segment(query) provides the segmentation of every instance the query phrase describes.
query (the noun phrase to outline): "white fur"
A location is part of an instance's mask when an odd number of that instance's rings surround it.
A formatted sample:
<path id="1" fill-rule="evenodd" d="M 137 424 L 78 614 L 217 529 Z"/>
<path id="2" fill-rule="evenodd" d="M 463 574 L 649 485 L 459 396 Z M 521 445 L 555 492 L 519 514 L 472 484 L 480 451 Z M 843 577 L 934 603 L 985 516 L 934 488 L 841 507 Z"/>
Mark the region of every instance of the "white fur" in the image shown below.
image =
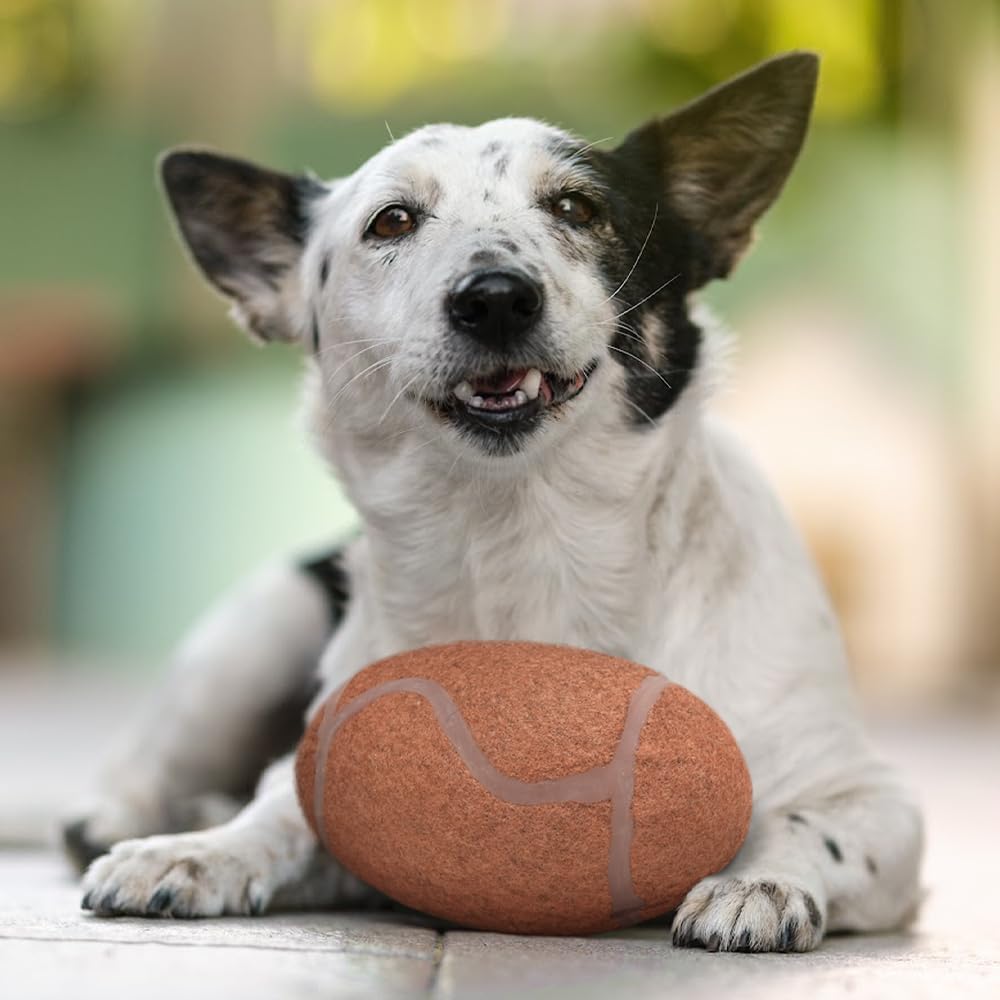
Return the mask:
<path id="1" fill-rule="evenodd" d="M 442 143 L 424 150 L 420 132 L 382 151 L 353 176 L 330 185 L 302 260 L 296 322 L 305 341 L 311 311 L 319 312 L 323 337 L 307 376 L 306 411 L 312 434 L 360 513 L 366 531 L 347 551 L 350 597 L 347 614 L 321 657 L 322 696 L 374 659 L 421 645 L 457 639 L 527 638 L 597 649 L 650 665 L 705 699 L 730 725 L 749 763 L 756 796 L 751 834 L 732 866 L 694 888 L 675 919 L 677 941 L 725 949 L 810 949 L 828 929 L 888 929 L 906 920 L 916 906 L 921 835 L 920 816 L 888 772 L 873 759 L 860 730 L 841 641 L 827 597 L 785 515 L 739 446 L 705 411 L 723 337 L 709 333 L 700 369 L 675 406 L 653 426 L 636 431 L 623 404 L 623 371 L 605 358 L 579 398 L 513 456 L 490 457 L 437 420 L 409 391 L 444 394 L 457 379 L 441 317 L 441 296 L 451 277 L 495 228 L 523 243 L 539 239 L 547 293 L 553 303 L 552 348 L 573 370 L 601 351 L 616 313 L 592 270 L 545 251 L 545 229 L 527 209 L 524 194 L 551 165 L 532 141 L 553 131 L 534 122 L 504 121 L 473 130 L 440 128 Z M 257 911 L 277 896 L 314 902 L 359 899 L 363 889 L 318 857 L 283 764 L 272 771 L 249 808 L 220 827 L 199 833 L 126 841 L 91 866 L 86 878 L 87 901 L 99 912 L 147 913 L 162 909 L 168 887 L 185 915 Z M 202 677 L 186 673 L 162 738 L 133 746 L 128 764 L 90 816 L 95 828 L 141 785 L 150 801 L 132 810 L 142 817 L 107 825 L 109 839 L 148 832 L 174 789 L 178 756 L 191 760 L 187 775 L 205 773 L 239 753 L 242 706 L 220 709 L 245 661 L 244 696 L 292 674 L 284 643 L 317 652 L 317 594 L 287 577 L 274 585 L 258 615 L 242 598 L 219 616 L 195 655 Z M 432 235 L 389 267 L 357 249 L 357 237 L 371 213 L 431 178 L 446 178 Z M 489 139 L 511 147 L 511 162 L 502 181 L 488 178 L 477 150 Z M 319 261 L 330 254 L 332 291 L 319 288 Z M 298 641 L 286 626 L 305 606 L 308 622 Z M 487 206 L 480 195 L 489 183 L 495 199 Z"/>

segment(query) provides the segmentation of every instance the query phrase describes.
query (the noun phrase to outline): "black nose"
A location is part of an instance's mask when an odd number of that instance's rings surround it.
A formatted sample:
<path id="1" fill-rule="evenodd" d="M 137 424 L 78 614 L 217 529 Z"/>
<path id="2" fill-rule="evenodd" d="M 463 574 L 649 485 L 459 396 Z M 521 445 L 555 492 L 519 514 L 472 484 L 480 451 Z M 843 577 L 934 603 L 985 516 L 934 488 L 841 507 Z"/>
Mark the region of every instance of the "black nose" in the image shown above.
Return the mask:
<path id="1" fill-rule="evenodd" d="M 456 329 L 493 349 L 502 350 L 512 345 L 534 325 L 542 309 L 543 297 L 541 286 L 522 273 L 512 270 L 478 270 L 465 275 L 457 284 L 450 295 L 448 305 L 451 320 Z"/>

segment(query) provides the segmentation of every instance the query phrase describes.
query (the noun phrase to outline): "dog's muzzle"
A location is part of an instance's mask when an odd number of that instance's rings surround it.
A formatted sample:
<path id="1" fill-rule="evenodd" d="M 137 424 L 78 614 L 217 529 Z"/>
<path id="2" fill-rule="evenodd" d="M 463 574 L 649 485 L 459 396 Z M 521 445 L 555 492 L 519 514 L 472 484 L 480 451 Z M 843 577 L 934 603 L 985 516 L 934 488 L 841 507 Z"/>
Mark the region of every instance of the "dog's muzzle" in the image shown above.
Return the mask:
<path id="1" fill-rule="evenodd" d="M 481 345 L 498 354 L 504 354 L 520 344 L 537 323 L 543 309 L 543 291 L 541 286 L 521 271 L 510 269 L 474 270 L 461 278 L 448 297 L 447 307 L 452 326 L 458 332 L 473 339 Z"/>

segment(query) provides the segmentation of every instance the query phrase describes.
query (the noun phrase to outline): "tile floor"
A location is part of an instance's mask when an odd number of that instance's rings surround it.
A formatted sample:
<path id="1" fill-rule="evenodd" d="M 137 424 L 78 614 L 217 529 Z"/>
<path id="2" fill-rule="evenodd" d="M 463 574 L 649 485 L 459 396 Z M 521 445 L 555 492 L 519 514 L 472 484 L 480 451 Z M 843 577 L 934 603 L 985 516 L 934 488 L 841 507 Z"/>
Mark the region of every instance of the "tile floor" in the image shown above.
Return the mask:
<path id="1" fill-rule="evenodd" d="M 718 955 L 672 949 L 665 927 L 640 928 L 587 939 L 528 938 L 456 931 L 442 934 L 410 918 L 364 914 L 291 914 L 194 922 L 96 919 L 79 911 L 77 888 L 58 854 L 44 846 L 54 816 L 84 779 L 109 733 L 142 693 L 135 685 L 112 677 L 60 672 L 20 673 L 0 666 L 0 996 L 3 1000 L 156 998 L 199 998 L 400 997 L 469 998 L 511 997 L 632 998 L 725 996 L 780 998 L 940 998 L 952 993 L 966 1000 L 1000 997 L 1000 860 L 1000 719 L 937 718 L 875 725 L 878 743 L 905 767 L 924 799 L 928 818 L 927 901 L 919 924 L 908 934 L 832 938 L 816 953 L 803 956 Z"/>

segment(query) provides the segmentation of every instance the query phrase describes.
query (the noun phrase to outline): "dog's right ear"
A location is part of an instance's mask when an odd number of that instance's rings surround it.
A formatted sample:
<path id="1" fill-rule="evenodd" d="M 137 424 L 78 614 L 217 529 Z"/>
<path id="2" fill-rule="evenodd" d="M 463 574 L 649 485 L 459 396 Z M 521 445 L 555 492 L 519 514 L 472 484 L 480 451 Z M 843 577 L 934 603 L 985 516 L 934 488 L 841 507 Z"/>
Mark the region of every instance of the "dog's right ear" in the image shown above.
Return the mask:
<path id="1" fill-rule="evenodd" d="M 200 269 L 211 283 L 233 303 L 233 315 L 250 334 L 262 340 L 295 340 L 297 335 L 291 309 L 296 266 L 301 256 L 309 224 L 310 204 L 327 190 L 313 177 L 291 175 L 262 168 L 249 162 L 204 151 L 176 150 L 165 153 L 159 161 L 159 175 L 182 237 Z"/>

